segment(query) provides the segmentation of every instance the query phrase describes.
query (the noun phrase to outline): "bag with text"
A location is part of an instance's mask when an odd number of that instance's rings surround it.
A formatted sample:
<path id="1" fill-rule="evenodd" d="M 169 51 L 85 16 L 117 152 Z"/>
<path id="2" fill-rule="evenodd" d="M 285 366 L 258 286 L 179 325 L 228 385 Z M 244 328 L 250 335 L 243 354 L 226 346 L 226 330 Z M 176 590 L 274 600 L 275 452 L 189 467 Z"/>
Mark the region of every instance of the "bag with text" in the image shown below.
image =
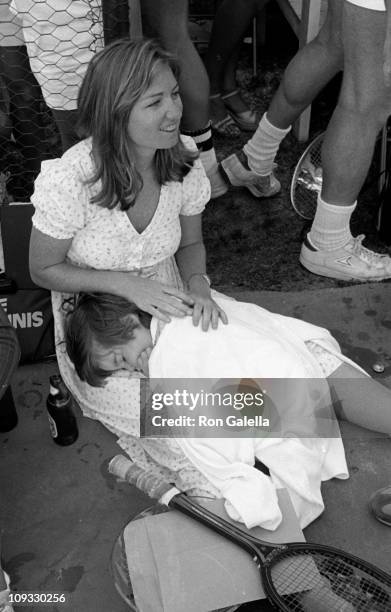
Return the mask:
<path id="1" fill-rule="evenodd" d="M 55 355 L 54 340 L 54 327 L 50 291 L 37 286 L 32 280 L 29 273 L 28 258 L 31 229 L 31 219 L 34 209 L 31 203 L 11 203 L 0 206 L 0 222 L 4 256 L 5 274 L 0 275 L 0 303 L 17 333 L 21 351 L 21 363 L 38 361 Z"/>

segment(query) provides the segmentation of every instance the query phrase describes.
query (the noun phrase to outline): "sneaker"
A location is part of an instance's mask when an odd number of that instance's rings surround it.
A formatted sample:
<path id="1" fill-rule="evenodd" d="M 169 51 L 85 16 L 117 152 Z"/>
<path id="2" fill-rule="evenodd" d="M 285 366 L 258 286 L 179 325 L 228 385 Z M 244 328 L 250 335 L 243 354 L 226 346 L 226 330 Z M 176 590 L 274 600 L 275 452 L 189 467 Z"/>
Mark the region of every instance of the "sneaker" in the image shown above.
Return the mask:
<path id="1" fill-rule="evenodd" d="M 387 255 L 383 255 L 372 251 L 363 246 L 362 242 L 365 236 L 361 235 L 352 238 L 347 244 L 342 247 L 332 251 L 320 250 L 312 244 L 308 235 L 307 235 L 301 249 L 300 258 L 300 262 L 306 269 L 315 274 L 332 278 L 349 281 L 353 280 L 362 281 L 380 281 L 386 279 L 391 278 L 391 258 Z"/>
<path id="2" fill-rule="evenodd" d="M 217 198 L 223 195 L 227 192 L 229 188 L 227 183 L 221 173 L 217 164 L 214 168 L 207 172 L 207 175 L 210 182 L 211 188 L 211 199 Z"/>
<path id="3" fill-rule="evenodd" d="M 221 166 L 228 178 L 230 183 L 234 186 L 246 187 L 255 197 L 262 198 L 272 197 L 278 193 L 281 189 L 280 183 L 275 177 L 272 171 L 271 175 L 263 176 L 258 175 L 250 170 L 247 170 L 241 162 L 236 154 L 232 154 L 221 162 Z"/>

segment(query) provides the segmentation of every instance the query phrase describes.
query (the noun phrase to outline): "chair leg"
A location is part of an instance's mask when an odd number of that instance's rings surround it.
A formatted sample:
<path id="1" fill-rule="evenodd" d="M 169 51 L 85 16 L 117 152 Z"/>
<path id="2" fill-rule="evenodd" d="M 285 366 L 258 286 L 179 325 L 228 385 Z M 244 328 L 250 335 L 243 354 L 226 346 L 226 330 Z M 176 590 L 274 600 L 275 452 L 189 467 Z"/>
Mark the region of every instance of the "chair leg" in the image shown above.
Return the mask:
<path id="1" fill-rule="evenodd" d="M 383 209 L 385 205 L 384 198 L 381 197 L 383 189 L 385 186 L 386 180 L 387 158 L 388 136 L 388 121 L 383 128 L 381 133 L 380 156 L 379 172 L 380 174 L 378 182 L 379 202 L 380 202 L 378 211 L 376 228 L 380 236 L 389 245 L 389 229 L 386 224 L 389 220 L 389 212 Z"/>
<path id="2" fill-rule="evenodd" d="M 257 44 L 262 47 L 266 44 L 266 28 L 267 10 L 267 6 L 265 6 L 260 13 L 259 11 L 256 17 L 255 16 L 257 28 Z"/>
<path id="3" fill-rule="evenodd" d="M 254 78 L 257 74 L 257 47 L 258 43 L 257 38 L 257 19 L 255 16 L 252 21 L 252 49 L 253 71 Z"/>
<path id="4" fill-rule="evenodd" d="M 129 37 L 133 40 L 142 37 L 142 22 L 141 13 L 140 0 L 128 0 L 129 28 Z"/>
<path id="5" fill-rule="evenodd" d="M 320 25 L 322 0 L 302 0 L 302 7 L 300 24 L 299 35 L 299 46 L 302 47 L 316 37 L 319 31 Z"/>
<path id="6" fill-rule="evenodd" d="M 308 140 L 309 136 L 310 125 L 311 115 L 311 104 L 302 113 L 295 123 L 294 122 L 293 130 L 296 137 L 299 142 L 304 142 Z"/>
<path id="7" fill-rule="evenodd" d="M 388 121 L 383 128 L 381 135 L 380 163 L 379 171 L 380 175 L 378 185 L 379 194 L 381 192 L 384 186 L 385 180 L 385 174 L 387 158 L 388 131 Z"/>

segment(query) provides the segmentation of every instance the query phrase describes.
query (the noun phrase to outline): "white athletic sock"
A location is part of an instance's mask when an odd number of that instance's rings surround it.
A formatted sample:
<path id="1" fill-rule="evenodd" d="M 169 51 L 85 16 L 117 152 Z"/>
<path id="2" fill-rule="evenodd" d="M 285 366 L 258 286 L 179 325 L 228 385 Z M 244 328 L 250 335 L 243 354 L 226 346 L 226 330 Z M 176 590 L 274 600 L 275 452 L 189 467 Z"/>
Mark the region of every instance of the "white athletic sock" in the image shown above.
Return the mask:
<path id="1" fill-rule="evenodd" d="M 210 122 L 206 127 L 197 131 L 183 131 L 183 133 L 192 137 L 196 144 L 200 154 L 200 159 L 208 176 L 213 171 L 217 168 L 218 164 L 212 138 L 212 132 Z"/>
<path id="2" fill-rule="evenodd" d="M 308 236 L 312 244 L 320 250 L 332 251 L 342 247 L 349 242 L 352 237 L 350 230 L 350 219 L 352 214 L 355 209 L 357 202 L 350 205 L 335 205 L 325 202 L 319 194 L 315 217 L 310 231 Z"/>
<path id="3" fill-rule="evenodd" d="M 211 185 L 211 200 L 224 194 L 228 190 L 228 186 L 220 172 L 213 143 L 211 126 L 210 121 L 205 128 L 197 131 L 183 131 L 182 133 L 189 135 L 193 138 L 199 151 L 200 160 L 203 166 Z"/>
<path id="4" fill-rule="evenodd" d="M 212 149 L 205 151 L 200 151 L 200 158 L 206 173 L 208 177 L 211 172 L 214 172 L 218 165 L 218 164 L 214 147 Z"/>
<path id="5" fill-rule="evenodd" d="M 265 113 L 262 117 L 257 129 L 251 139 L 244 145 L 243 149 L 248 159 L 248 163 L 249 167 L 253 172 L 262 176 L 266 176 L 271 174 L 275 157 L 279 148 L 280 143 L 289 132 L 291 128 L 281 129 L 271 124 L 267 118 Z"/>

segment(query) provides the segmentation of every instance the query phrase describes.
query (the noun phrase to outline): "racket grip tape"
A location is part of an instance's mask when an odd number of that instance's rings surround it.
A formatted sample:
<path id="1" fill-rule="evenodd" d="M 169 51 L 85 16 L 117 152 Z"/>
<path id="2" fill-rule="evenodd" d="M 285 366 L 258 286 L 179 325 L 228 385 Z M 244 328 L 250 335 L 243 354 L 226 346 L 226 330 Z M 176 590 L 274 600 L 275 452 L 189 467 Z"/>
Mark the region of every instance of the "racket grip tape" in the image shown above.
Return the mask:
<path id="1" fill-rule="evenodd" d="M 140 490 L 151 498 L 160 500 L 166 494 L 174 488 L 175 494 L 180 493 L 173 486 L 165 481 L 160 477 L 144 469 L 132 462 L 126 457 L 122 455 L 115 455 L 110 461 L 108 465 L 108 471 L 116 477 L 129 483 L 135 486 Z"/>

